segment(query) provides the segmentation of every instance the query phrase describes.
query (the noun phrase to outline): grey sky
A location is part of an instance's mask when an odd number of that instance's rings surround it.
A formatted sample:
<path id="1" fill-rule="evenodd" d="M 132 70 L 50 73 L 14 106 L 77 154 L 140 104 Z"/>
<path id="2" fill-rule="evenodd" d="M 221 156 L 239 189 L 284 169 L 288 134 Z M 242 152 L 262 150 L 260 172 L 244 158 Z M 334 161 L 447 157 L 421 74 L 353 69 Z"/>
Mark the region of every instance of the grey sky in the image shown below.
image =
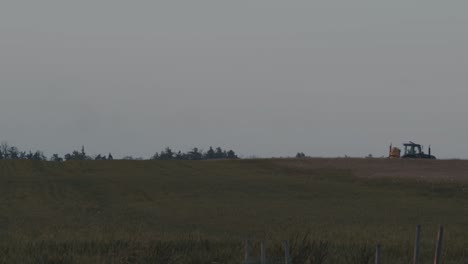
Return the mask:
<path id="1" fill-rule="evenodd" d="M 210 145 L 231 148 L 244 155 L 273 156 L 294 155 L 298 150 L 313 156 L 343 156 L 386 155 L 388 143 L 392 142 L 397 145 L 409 140 L 433 145 L 435 155 L 442 158 L 468 158 L 468 88 L 468 47 L 468 1 L 397 0 L 393 1 L 309 1 L 247 0 L 229 1 L 212 0 L 149 1 L 97 0 L 65 1 L 3 0 L 0 6 L 0 138 L 20 147 L 45 150 L 47 155 L 57 152 L 62 154 L 85 145 L 89 153 L 112 152 L 116 156 L 127 154 L 146 157 L 167 146 L 183 150 L 196 146 L 207 149 Z"/>

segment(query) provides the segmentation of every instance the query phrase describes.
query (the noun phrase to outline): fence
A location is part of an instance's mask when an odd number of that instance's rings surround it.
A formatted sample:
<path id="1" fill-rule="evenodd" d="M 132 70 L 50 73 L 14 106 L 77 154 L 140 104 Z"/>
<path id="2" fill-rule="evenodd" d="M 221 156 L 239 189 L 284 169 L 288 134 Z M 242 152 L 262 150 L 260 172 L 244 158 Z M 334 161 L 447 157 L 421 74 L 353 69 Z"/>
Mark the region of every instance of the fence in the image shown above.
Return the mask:
<path id="1" fill-rule="evenodd" d="M 440 264 L 441 262 L 442 245 L 444 229 L 440 224 L 436 240 L 436 244 L 434 258 L 434 264 Z M 418 264 L 419 259 L 420 245 L 421 225 L 417 225 L 416 229 L 416 233 L 414 247 L 413 259 L 412 264 Z M 290 249 L 289 241 L 284 241 L 283 245 L 284 251 L 284 264 L 297 264 L 291 262 Z M 245 246 L 245 264 L 252 264 L 251 251 L 251 241 L 246 239 Z M 267 264 L 266 247 L 265 242 L 261 240 L 260 247 L 260 264 Z M 374 264 L 380 264 L 382 260 L 381 258 L 382 244 L 378 243 L 375 249 L 375 257 Z"/>

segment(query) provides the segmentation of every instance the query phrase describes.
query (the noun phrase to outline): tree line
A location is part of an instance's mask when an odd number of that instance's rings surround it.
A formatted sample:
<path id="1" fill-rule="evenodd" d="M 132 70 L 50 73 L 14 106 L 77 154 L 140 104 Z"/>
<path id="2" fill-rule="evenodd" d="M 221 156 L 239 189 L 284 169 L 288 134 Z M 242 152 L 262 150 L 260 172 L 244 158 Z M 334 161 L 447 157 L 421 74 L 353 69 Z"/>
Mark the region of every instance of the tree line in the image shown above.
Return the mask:
<path id="1" fill-rule="evenodd" d="M 32 151 L 27 152 L 25 151 L 20 151 L 17 147 L 8 145 L 5 141 L 0 144 L 0 159 L 17 159 L 38 160 L 47 160 L 43 152 L 39 151 L 32 152 Z"/>
<path id="2" fill-rule="evenodd" d="M 175 152 L 168 147 L 159 153 L 155 153 L 151 158 L 153 160 L 199 160 L 222 159 L 238 159 L 238 157 L 234 151 L 230 150 L 226 151 L 219 147 L 216 148 L 210 147 L 208 151 L 204 152 L 197 148 L 193 148 L 193 149 L 185 153 L 180 151 Z"/>
<path id="3" fill-rule="evenodd" d="M 100 154 L 91 156 L 86 153 L 84 146 L 82 147 L 80 151 L 76 150 L 66 154 L 63 157 L 58 154 L 54 154 L 49 158 L 46 157 L 42 151 L 20 151 L 16 146 L 11 146 L 5 142 L 0 143 L 0 160 L 31 160 L 46 161 L 48 160 L 58 162 L 77 160 L 112 160 L 114 159 L 111 153 L 107 155 Z M 214 148 L 211 147 L 205 152 L 197 148 L 194 148 L 187 152 L 183 152 L 179 151 L 175 152 L 171 148 L 167 147 L 163 151 L 155 153 L 149 160 L 199 160 L 222 159 L 238 159 L 237 154 L 232 150 L 224 150 L 220 147 Z M 122 159 L 131 160 L 144 160 L 144 158 L 134 158 L 131 156 L 127 156 Z"/>

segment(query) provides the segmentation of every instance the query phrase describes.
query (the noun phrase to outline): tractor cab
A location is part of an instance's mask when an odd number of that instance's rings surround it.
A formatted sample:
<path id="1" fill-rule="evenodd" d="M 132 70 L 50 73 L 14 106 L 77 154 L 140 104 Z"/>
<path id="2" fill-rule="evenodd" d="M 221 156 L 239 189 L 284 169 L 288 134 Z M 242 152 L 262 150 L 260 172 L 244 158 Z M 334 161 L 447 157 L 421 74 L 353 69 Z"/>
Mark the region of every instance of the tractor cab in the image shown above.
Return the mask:
<path id="1" fill-rule="evenodd" d="M 422 148 L 420 144 L 416 144 L 410 141 L 410 143 L 406 143 L 402 145 L 404 145 L 404 155 L 414 155 L 421 154 L 422 152 Z"/>

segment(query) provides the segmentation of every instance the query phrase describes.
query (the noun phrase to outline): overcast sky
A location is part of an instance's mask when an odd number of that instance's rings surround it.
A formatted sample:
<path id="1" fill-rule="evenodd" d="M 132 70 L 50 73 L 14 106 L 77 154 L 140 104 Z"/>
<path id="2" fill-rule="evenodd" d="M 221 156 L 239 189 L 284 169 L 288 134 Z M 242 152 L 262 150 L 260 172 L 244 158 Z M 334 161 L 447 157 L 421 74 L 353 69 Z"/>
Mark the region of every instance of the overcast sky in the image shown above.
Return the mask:
<path id="1" fill-rule="evenodd" d="M 206 149 L 211 145 L 231 149 L 245 156 L 289 156 L 301 151 L 313 156 L 364 156 L 371 153 L 375 156 L 387 155 L 389 144 L 399 145 L 410 140 L 433 147 L 433 154 L 441 158 L 468 158 L 468 1 L 402 0 L 385 1 L 343 0 L 304 1 L 262 0 L 211 1 L 203 0 L 132 1 L 124 0 L 2 0 L 0 6 L 0 138 L 23 149 L 42 149 L 49 155 L 55 153 L 64 154 L 85 145 L 89 154 L 112 152 L 116 156 L 130 155 L 147 157 L 167 146 L 185 151 L 196 146 Z"/>

